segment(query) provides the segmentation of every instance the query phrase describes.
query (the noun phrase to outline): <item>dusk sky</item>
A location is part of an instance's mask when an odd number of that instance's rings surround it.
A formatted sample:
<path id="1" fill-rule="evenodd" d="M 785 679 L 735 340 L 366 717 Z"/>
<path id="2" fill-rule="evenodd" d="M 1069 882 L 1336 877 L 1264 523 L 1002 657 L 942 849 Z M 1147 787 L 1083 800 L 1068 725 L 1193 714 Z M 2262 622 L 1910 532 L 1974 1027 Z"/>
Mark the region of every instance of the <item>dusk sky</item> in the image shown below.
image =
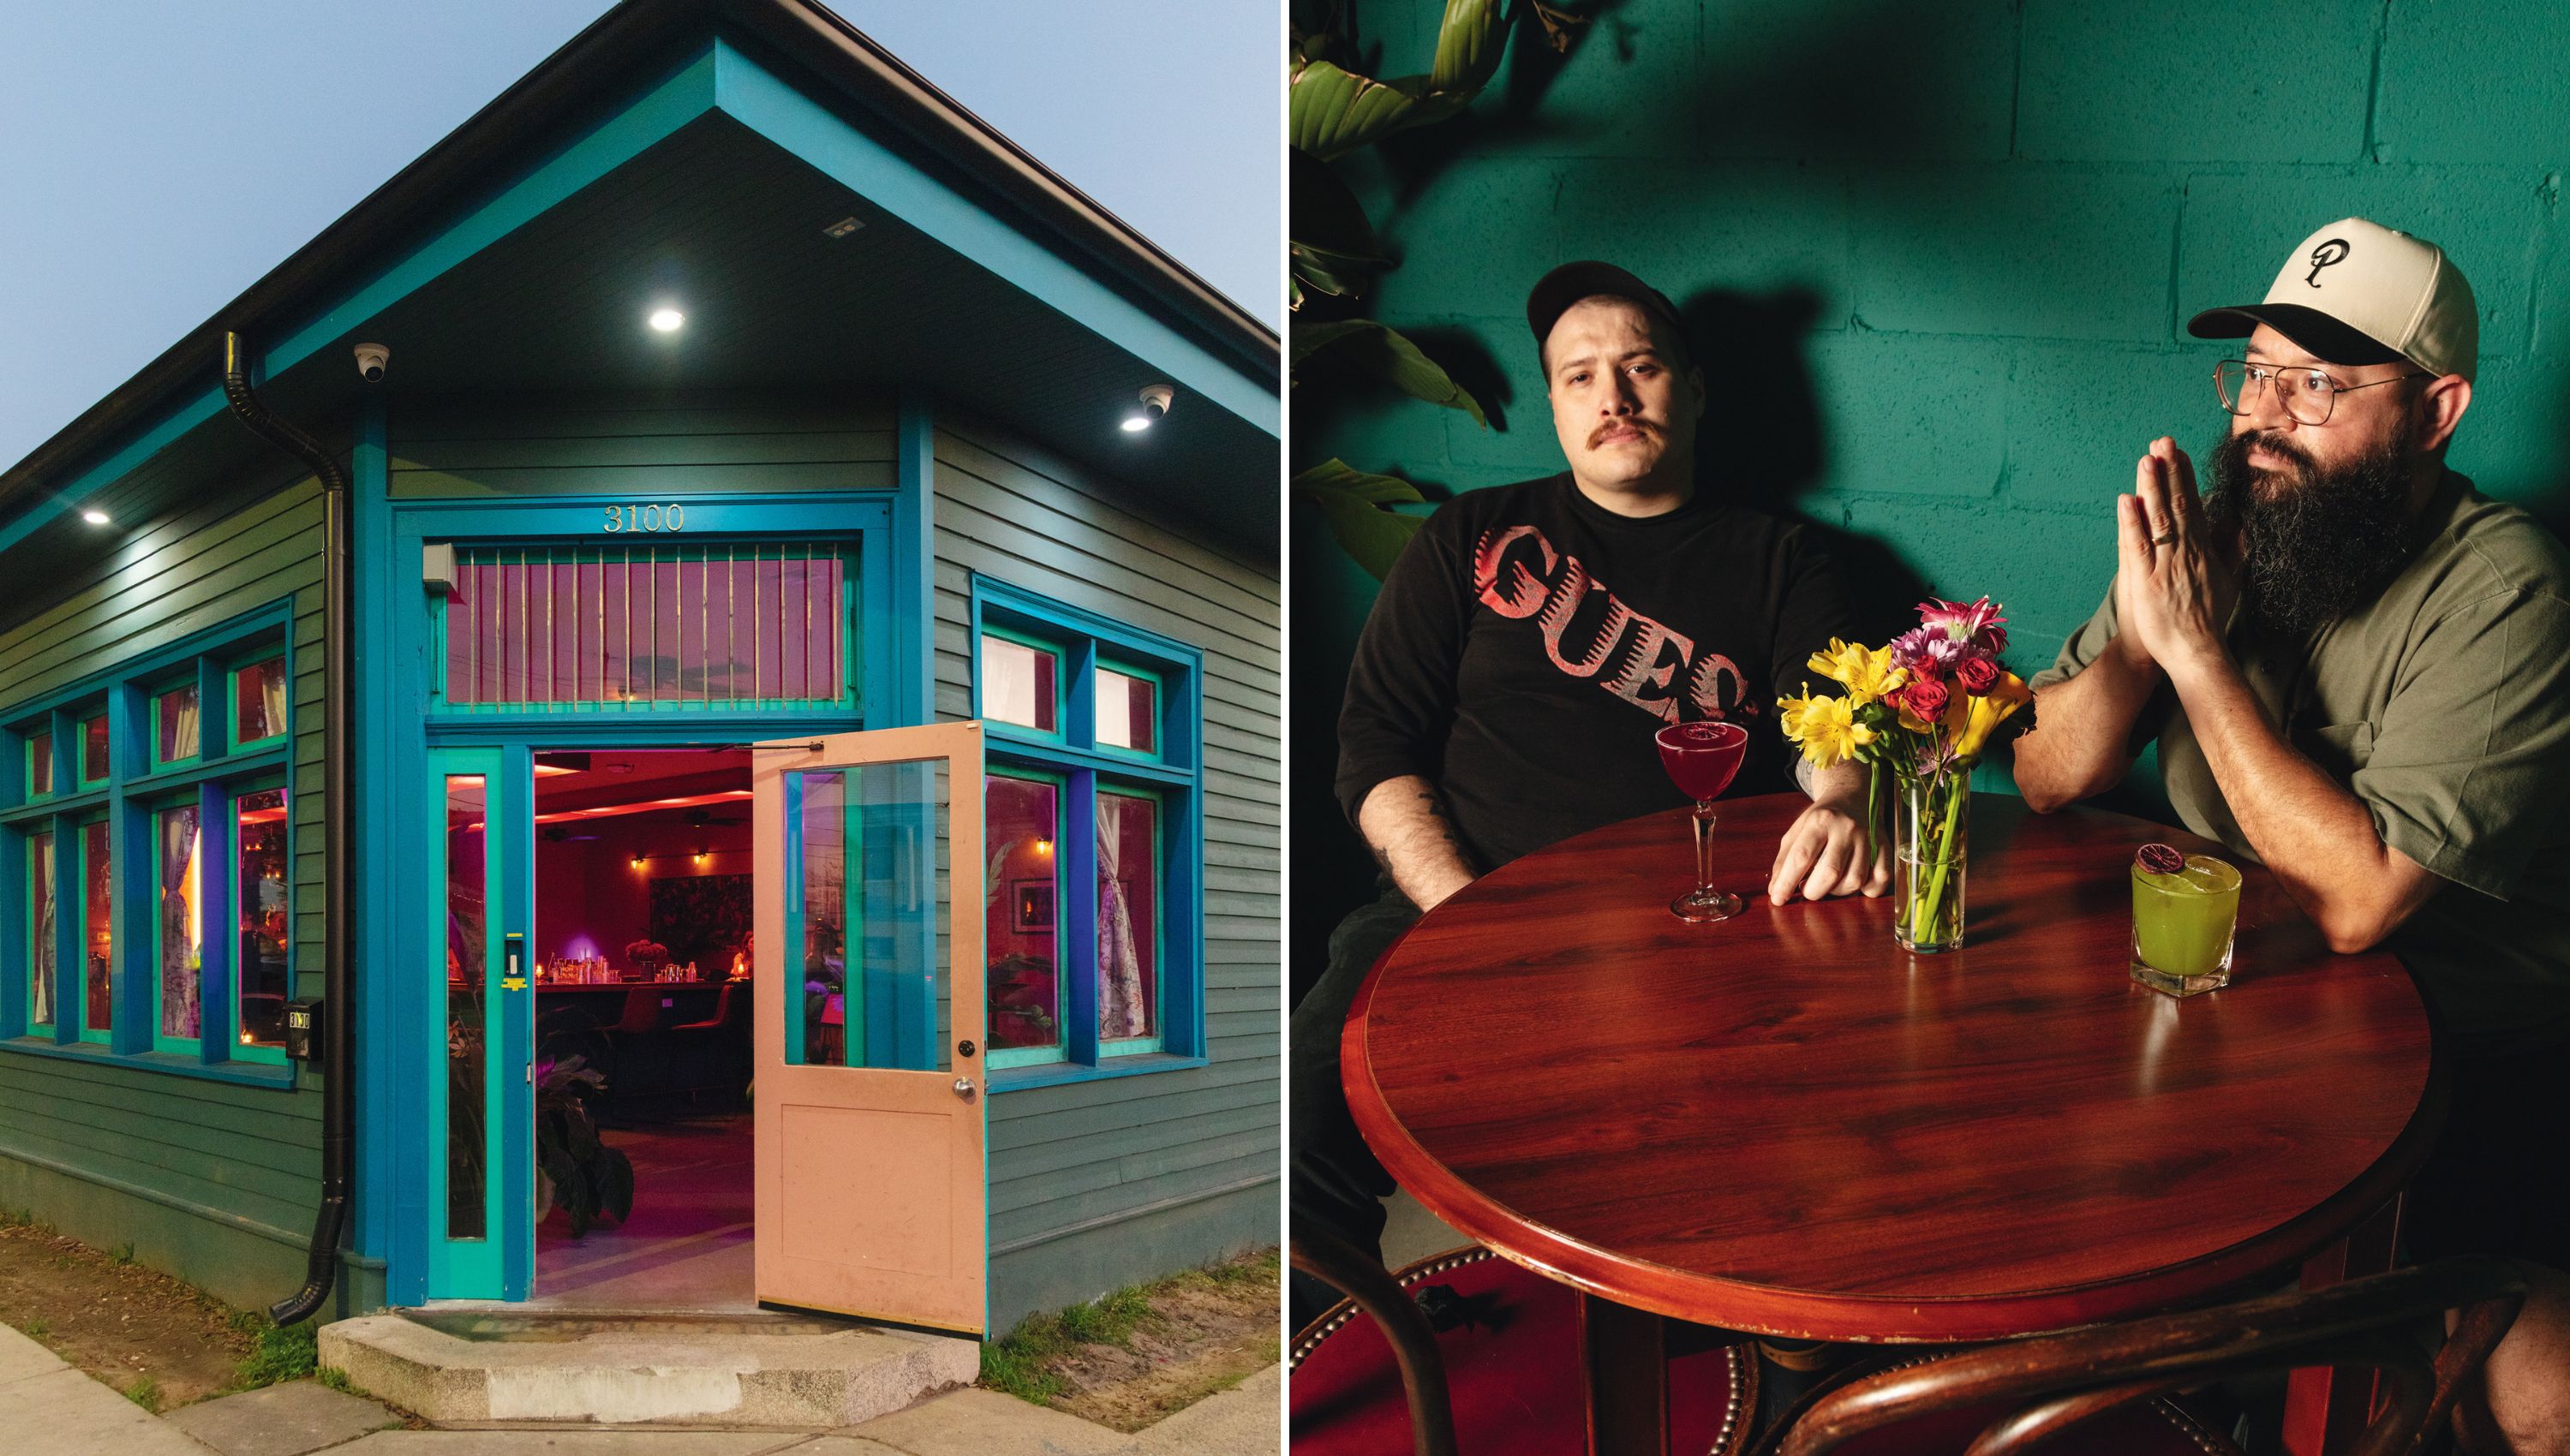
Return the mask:
<path id="1" fill-rule="evenodd" d="M 0 468 L 16 462 L 210 316 L 606 11 L 600 0 L 448 0 L 403 6 L 334 0 L 89 0 L 74 6 L 10 0 L 8 44 L 0 49 Z M 1146 13 L 1032 0 L 840 0 L 834 8 L 934 83 L 1268 323 L 1280 327 L 1279 19 L 1273 0 L 1218 0 Z"/>

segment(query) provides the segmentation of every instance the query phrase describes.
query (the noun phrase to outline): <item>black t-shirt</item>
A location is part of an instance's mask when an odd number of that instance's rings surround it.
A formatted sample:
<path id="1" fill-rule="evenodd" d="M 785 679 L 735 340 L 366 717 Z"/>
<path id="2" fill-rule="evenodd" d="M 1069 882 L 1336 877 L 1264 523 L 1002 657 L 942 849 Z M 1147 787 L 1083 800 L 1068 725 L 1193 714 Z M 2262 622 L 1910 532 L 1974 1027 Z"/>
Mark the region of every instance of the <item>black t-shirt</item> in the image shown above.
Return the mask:
<path id="1" fill-rule="evenodd" d="M 1665 722 L 1725 717 L 1750 728 L 1750 752 L 1726 797 L 1791 788 L 1789 749 L 1775 725 L 1779 691 L 1800 691 L 1810 654 L 1851 631 L 1852 604 L 1834 568 L 1805 528 L 1697 495 L 1676 511 L 1643 520 L 1617 516 L 1588 501 L 1566 476 L 1465 494 L 1435 512 L 1393 565 L 1357 647 L 1339 725 L 1338 795 L 1352 822 L 1367 793 L 1385 780 L 1416 773 L 1440 788 L 1466 852 L 1485 870 L 1584 830 L 1686 802 L 1660 768 L 1652 734 Z"/>

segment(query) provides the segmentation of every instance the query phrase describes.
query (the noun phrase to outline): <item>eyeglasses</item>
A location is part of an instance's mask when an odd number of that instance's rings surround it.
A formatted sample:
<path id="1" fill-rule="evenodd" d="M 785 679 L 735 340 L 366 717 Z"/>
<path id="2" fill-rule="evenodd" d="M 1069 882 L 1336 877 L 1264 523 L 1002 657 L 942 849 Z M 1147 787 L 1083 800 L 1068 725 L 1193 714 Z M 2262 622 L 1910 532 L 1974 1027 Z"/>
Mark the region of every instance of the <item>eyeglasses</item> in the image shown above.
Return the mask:
<path id="1" fill-rule="evenodd" d="M 2228 359 L 2217 366 L 2214 377 L 2221 403 L 2228 413 L 2243 416 L 2253 413 L 2255 396 L 2262 387 L 2273 390 L 2283 411 L 2299 423 L 2318 426 L 2329 421 L 2339 394 L 2434 375 L 2419 371 L 2357 385 L 2343 384 L 2321 369 L 2310 367 L 2284 367 Z"/>

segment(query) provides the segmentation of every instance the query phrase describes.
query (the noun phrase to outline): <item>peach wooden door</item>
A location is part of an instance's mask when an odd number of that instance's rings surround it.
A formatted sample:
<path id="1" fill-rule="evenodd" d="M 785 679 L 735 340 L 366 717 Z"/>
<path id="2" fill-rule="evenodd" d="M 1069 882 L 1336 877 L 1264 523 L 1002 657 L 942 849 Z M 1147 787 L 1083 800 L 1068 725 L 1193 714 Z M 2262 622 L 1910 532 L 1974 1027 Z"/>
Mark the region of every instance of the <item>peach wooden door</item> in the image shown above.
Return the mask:
<path id="1" fill-rule="evenodd" d="M 758 1300 L 982 1334 L 986 1325 L 983 764 L 980 724 L 968 722 L 759 743 L 753 756 L 756 1205 L 755 1289 Z"/>

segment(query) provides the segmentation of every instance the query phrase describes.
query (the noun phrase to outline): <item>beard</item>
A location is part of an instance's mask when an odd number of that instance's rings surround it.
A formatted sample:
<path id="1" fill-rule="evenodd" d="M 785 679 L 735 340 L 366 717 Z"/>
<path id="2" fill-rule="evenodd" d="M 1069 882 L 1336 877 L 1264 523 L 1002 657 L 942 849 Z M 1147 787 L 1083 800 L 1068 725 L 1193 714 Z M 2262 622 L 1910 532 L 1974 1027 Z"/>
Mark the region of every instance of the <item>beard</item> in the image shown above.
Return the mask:
<path id="1" fill-rule="evenodd" d="M 2205 503 L 2206 518 L 2220 532 L 2239 530 L 2242 549 L 2241 604 L 2244 619 L 2262 634 L 2297 642 L 2375 597 L 2410 556 L 2408 500 L 2413 469 L 2410 425 L 2404 420 L 2396 434 L 2377 449 L 2337 467 L 2321 468 L 2302 447 L 2265 430 L 2227 434 L 2212 453 L 2214 490 Z M 2253 446 L 2290 463 L 2284 472 L 2251 468 L 2247 457 Z"/>

